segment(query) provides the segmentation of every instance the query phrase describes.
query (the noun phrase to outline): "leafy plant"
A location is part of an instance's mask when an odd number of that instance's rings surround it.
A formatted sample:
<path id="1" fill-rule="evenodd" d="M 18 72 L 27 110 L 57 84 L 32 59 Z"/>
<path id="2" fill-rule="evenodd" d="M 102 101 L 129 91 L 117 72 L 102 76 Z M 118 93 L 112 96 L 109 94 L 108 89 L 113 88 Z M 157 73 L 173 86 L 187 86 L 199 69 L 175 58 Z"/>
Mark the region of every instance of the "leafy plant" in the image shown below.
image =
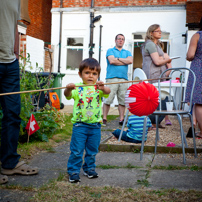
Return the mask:
<path id="1" fill-rule="evenodd" d="M 42 92 L 31 92 L 29 93 L 21 93 L 21 112 L 20 116 L 22 120 L 21 123 L 21 127 L 19 140 L 23 142 L 27 140 L 27 132 L 25 129 L 27 123 L 32 113 L 34 115 L 40 128 L 40 129 L 31 136 L 30 137 L 30 141 L 34 140 L 47 141 L 50 136 L 54 133 L 52 132 L 59 126 L 56 122 L 58 118 L 58 112 L 51 110 L 51 107 L 47 104 L 43 109 L 39 109 L 39 102 Z M 32 73 L 26 69 L 32 70 L 33 68 L 30 61 L 30 56 L 28 53 L 26 57 L 20 56 L 20 87 L 21 91 L 30 91 L 48 88 L 53 85 L 53 78 L 51 74 L 45 77 L 42 74 L 43 68 L 39 67 L 36 63 L 36 71 L 38 72 Z"/>

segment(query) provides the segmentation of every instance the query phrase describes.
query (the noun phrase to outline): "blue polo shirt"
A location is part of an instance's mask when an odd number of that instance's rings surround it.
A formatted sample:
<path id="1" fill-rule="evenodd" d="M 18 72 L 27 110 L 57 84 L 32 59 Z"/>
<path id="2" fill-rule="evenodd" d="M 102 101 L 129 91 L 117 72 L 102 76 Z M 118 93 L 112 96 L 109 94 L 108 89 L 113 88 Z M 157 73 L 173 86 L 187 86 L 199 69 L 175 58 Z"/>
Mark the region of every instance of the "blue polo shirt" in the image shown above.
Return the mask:
<path id="1" fill-rule="evenodd" d="M 115 47 L 107 50 L 106 56 L 107 62 L 107 70 L 106 79 L 117 78 L 125 79 L 128 80 L 128 65 L 123 65 L 119 66 L 115 65 L 109 63 L 108 56 L 112 55 L 116 58 L 127 58 L 128 56 L 132 56 L 130 52 L 130 51 L 124 49 L 120 50 L 119 50 Z"/>

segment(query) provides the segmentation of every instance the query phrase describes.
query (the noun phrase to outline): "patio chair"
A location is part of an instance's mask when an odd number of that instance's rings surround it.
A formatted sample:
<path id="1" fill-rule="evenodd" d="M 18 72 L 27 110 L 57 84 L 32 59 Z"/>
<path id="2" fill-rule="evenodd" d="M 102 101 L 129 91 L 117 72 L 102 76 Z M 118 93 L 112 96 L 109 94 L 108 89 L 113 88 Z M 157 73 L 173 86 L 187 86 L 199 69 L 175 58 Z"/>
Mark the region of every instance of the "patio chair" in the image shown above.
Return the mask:
<path id="1" fill-rule="evenodd" d="M 196 78 L 194 72 L 190 69 L 185 67 L 182 67 L 178 68 L 172 68 L 168 69 L 163 72 L 162 73 L 159 78 L 162 78 L 164 74 L 168 71 L 172 70 L 171 75 L 171 77 L 174 72 L 178 71 L 181 73 L 185 73 L 185 71 L 188 71 L 188 73 L 193 75 L 193 80 L 191 93 L 190 98 L 190 104 L 188 109 L 185 110 L 181 107 L 184 105 L 182 105 L 184 98 L 183 92 L 182 87 L 183 89 L 183 83 L 179 83 L 177 84 L 172 82 L 171 78 L 168 84 L 170 91 L 169 97 L 169 101 L 173 102 L 174 109 L 172 111 L 164 110 L 161 109 L 161 101 L 159 105 L 159 110 L 155 110 L 152 115 L 155 115 L 156 121 L 156 130 L 155 149 L 155 153 L 156 155 L 157 147 L 157 142 L 159 139 L 159 129 L 158 125 L 159 125 L 158 121 L 158 117 L 161 115 L 173 115 L 177 116 L 180 126 L 180 131 L 182 147 L 183 157 L 183 163 L 186 164 L 185 151 L 185 147 L 188 147 L 186 141 L 186 139 L 182 124 L 182 115 L 187 115 L 189 116 L 192 128 L 192 133 L 194 134 L 193 120 L 192 117 L 191 113 L 192 103 L 193 91 L 195 86 Z M 143 135 L 140 156 L 140 160 L 142 160 L 143 155 L 144 145 L 146 126 L 147 118 L 146 116 L 144 122 Z M 180 94 L 174 95 L 173 96 L 171 92 L 173 87 L 180 87 Z M 161 85 L 165 86 L 165 82 L 160 82 L 160 80 L 158 80 L 159 99 L 160 97 L 161 99 Z M 193 135 L 193 143 L 194 147 L 195 157 L 197 157 L 196 145 L 195 141 L 195 137 Z"/>

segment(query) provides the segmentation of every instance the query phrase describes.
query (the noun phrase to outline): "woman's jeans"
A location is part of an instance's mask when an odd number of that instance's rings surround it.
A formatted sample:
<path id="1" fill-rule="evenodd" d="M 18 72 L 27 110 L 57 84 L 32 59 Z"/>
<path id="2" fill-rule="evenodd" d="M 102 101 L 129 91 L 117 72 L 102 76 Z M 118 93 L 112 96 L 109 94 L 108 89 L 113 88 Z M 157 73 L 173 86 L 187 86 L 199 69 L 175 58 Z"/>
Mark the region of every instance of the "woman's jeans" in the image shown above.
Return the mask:
<path id="1" fill-rule="evenodd" d="M 20 96 L 19 94 L 16 94 L 12 95 L 0 96 L 0 101 L 3 113 L 1 135 L 1 151 L 0 155 L 1 159 L 2 167 L 6 169 L 11 169 L 15 167 L 18 162 L 20 158 L 20 156 L 17 152 L 18 140 L 21 120 L 19 116 L 20 115 L 21 103 Z M 14 62 L 10 63 L 0 63 L 0 92 L 2 93 L 15 92 L 20 91 L 20 87 L 19 64 L 17 58 Z"/>
<path id="2" fill-rule="evenodd" d="M 99 144 L 100 146 L 101 134 L 101 124 L 99 123 L 92 124 L 82 123 L 78 122 L 80 123 L 75 123 L 73 126 L 73 131 L 71 139 L 70 147 L 71 153 L 67 164 L 67 168 L 68 174 L 78 173 L 79 175 L 80 171 L 81 167 L 82 167 L 83 167 L 83 171 L 86 172 L 90 170 L 94 170 L 96 166 L 95 163 L 95 157 L 98 152 Z M 85 152 L 84 162 L 83 166 L 82 166 L 83 160 L 83 156 L 84 148 L 86 153 Z"/>
<path id="3" fill-rule="evenodd" d="M 122 135 L 121 140 L 128 142 L 135 143 L 140 143 L 143 141 L 136 140 L 131 138 L 127 136 L 127 132 L 125 131 L 123 131 Z M 120 129 L 117 129 L 111 133 L 118 139 L 120 135 L 121 131 Z"/>

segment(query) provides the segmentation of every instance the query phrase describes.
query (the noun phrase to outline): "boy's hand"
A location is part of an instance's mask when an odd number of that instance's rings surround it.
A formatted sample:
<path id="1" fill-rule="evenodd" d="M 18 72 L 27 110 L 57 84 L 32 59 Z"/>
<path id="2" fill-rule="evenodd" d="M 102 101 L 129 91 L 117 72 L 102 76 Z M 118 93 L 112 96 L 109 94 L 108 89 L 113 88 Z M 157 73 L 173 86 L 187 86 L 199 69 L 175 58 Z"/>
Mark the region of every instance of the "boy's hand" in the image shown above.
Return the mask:
<path id="1" fill-rule="evenodd" d="M 71 90 L 76 89 L 75 86 L 75 84 L 74 83 L 70 83 L 66 85 L 66 89 Z"/>
<path id="2" fill-rule="evenodd" d="M 64 95 L 67 97 L 71 96 L 71 93 L 73 89 L 77 89 L 76 88 L 74 83 L 70 83 L 66 85 L 66 88 L 64 92 Z"/>
<path id="3" fill-rule="evenodd" d="M 109 94 L 111 91 L 109 87 L 105 86 L 103 81 L 97 81 L 96 84 L 98 89 L 103 91 L 104 94 Z"/>
<path id="4" fill-rule="evenodd" d="M 96 84 L 98 89 L 103 91 L 104 89 L 104 82 L 102 81 L 97 81 Z"/>

